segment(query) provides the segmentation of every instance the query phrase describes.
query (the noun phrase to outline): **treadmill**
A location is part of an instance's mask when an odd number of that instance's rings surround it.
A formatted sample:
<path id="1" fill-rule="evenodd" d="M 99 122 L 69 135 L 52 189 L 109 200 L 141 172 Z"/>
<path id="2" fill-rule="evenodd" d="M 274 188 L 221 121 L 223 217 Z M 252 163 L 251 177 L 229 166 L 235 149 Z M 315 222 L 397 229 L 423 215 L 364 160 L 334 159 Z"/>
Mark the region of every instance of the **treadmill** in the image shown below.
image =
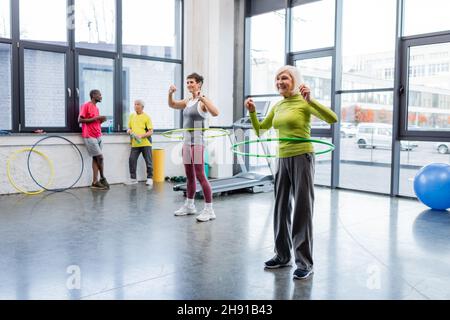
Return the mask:
<path id="1" fill-rule="evenodd" d="M 274 185 L 274 177 L 270 160 L 266 157 L 271 173 L 273 173 L 268 175 L 255 172 L 248 172 L 243 156 L 236 154 L 237 159 L 241 172 L 231 177 L 215 179 L 209 179 L 213 195 L 220 195 L 238 191 L 245 191 L 253 193 L 265 192 L 269 192 L 273 191 Z M 247 116 L 239 119 L 233 124 L 233 134 L 228 136 L 232 145 L 236 143 L 236 137 L 234 133 L 236 129 L 241 129 L 245 131 L 244 140 L 248 137 L 247 133 L 249 129 L 253 129 L 248 112 L 247 111 Z M 267 113 L 271 101 L 255 101 L 257 115 L 259 120 L 262 121 Z M 173 186 L 173 191 L 182 191 L 186 196 L 187 184 L 185 183 Z M 196 188 L 196 197 L 203 197 L 202 189 L 199 183 L 197 181 Z M 262 144 L 264 152 L 268 154 L 268 149 L 266 145 Z"/>

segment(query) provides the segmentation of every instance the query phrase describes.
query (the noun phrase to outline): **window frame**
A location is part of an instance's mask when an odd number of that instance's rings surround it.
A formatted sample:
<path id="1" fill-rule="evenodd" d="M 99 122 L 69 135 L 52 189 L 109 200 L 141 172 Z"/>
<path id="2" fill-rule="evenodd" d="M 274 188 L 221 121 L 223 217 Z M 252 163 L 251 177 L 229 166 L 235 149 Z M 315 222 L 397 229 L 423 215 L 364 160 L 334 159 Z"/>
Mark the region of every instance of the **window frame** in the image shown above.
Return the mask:
<path id="1" fill-rule="evenodd" d="M 399 140 L 414 140 L 444 142 L 450 141 L 450 130 L 446 131 L 440 130 L 412 130 L 408 129 L 408 114 L 409 116 L 408 105 L 409 79 L 409 53 L 411 47 L 416 47 L 444 43 L 450 43 L 450 31 L 442 32 L 416 35 L 412 36 L 402 37 L 400 41 L 401 72 L 398 81 L 398 94 L 400 97 L 400 115 Z"/>
<path id="2" fill-rule="evenodd" d="M 71 60 L 69 48 L 62 47 L 45 44 L 27 42 L 20 46 L 19 50 L 20 72 L 21 85 L 20 86 L 20 110 L 19 108 L 20 119 L 19 128 L 20 132 L 33 132 L 41 129 L 47 132 L 67 132 L 70 125 L 70 109 L 68 107 L 73 96 L 73 90 L 70 89 L 69 82 L 69 74 L 71 70 L 71 65 L 70 60 Z M 65 62 L 64 77 L 65 81 L 64 86 L 65 108 L 65 126 L 57 127 L 48 127 L 44 126 L 40 127 L 30 126 L 26 126 L 26 117 L 25 94 L 25 67 L 24 62 L 25 50 L 31 50 L 54 53 L 63 54 Z"/>
<path id="3" fill-rule="evenodd" d="M 13 127 L 14 129 L 15 117 L 14 119 L 16 112 L 15 113 L 14 110 L 13 106 L 15 105 L 15 96 L 14 92 L 15 92 L 14 88 L 15 88 L 14 84 L 15 76 L 14 78 L 15 68 L 14 70 L 13 44 L 11 39 L 4 39 L 0 38 L 0 44 L 5 45 L 9 45 L 10 53 L 10 64 L 11 62 L 10 69 L 10 94 L 11 100 L 10 104 L 11 120 L 10 126 L 11 130 L 7 130 L 8 131 L 12 131 Z M 4 128 L 0 128 L 0 129 L 5 130 L 7 129 Z"/>
<path id="4" fill-rule="evenodd" d="M 405 140 L 450 142 L 450 131 L 406 131 L 407 119 L 407 114 L 405 106 L 405 81 L 407 73 L 404 45 L 405 41 L 423 41 L 419 39 L 438 37 L 444 37 L 445 41 L 440 42 L 449 42 L 450 30 L 414 35 L 403 36 L 405 0 L 395 0 L 396 9 L 395 34 L 391 34 L 395 41 L 394 67 L 388 71 L 393 80 L 392 86 L 346 90 L 342 90 L 342 32 L 343 4 L 345 0 L 335 0 L 335 22 L 334 65 L 332 82 L 336 90 L 332 93 L 333 109 L 339 116 L 341 112 L 341 94 L 364 94 L 390 92 L 393 96 L 392 132 L 391 173 L 390 189 L 389 193 L 366 191 L 365 192 L 377 194 L 388 194 L 392 196 L 400 196 L 399 184 L 400 179 L 401 141 Z M 249 57 L 250 39 L 250 17 L 252 16 L 251 3 L 258 0 L 247 0 L 244 7 L 245 15 L 243 23 L 244 29 L 244 62 L 243 69 L 244 87 L 242 100 L 250 96 L 250 61 Z M 331 132 L 335 149 L 332 159 L 332 167 L 331 188 L 347 189 L 340 187 L 339 179 L 341 146 L 340 139 L 340 127 L 341 119 L 332 127 Z M 292 7 L 300 2 L 296 0 L 286 0 L 284 8 L 286 12 L 286 23 L 285 30 L 286 48 L 285 52 L 286 56 L 285 64 L 289 64 L 289 57 L 299 53 L 291 51 L 291 16 L 290 11 Z M 242 114 L 245 114 L 245 109 L 242 105 Z M 382 96 L 380 101 L 387 101 Z M 257 96 L 264 96 L 263 93 Z M 261 14 L 266 12 L 257 12 Z"/>
<path id="5" fill-rule="evenodd" d="M 61 45 L 20 39 L 20 11 L 19 1 L 10 0 L 10 11 L 11 39 L 0 38 L 0 43 L 11 44 L 11 93 L 12 101 L 11 113 L 12 123 L 10 133 L 30 133 L 38 129 L 53 133 L 80 133 L 81 129 L 78 123 L 78 115 L 81 102 L 77 94 L 79 76 L 78 56 L 83 55 L 104 58 L 110 58 L 114 60 L 114 119 L 113 132 L 124 132 L 126 125 L 122 124 L 123 105 L 121 85 L 122 81 L 122 66 L 124 58 L 135 58 L 163 62 L 175 63 L 180 65 L 180 79 L 184 73 L 184 17 L 185 13 L 184 0 L 176 0 L 177 6 L 175 20 L 179 27 L 176 31 L 181 43 L 179 43 L 181 54 L 179 59 L 137 55 L 133 54 L 122 54 L 122 6 L 125 0 L 115 0 L 116 9 L 115 51 L 91 48 L 77 47 L 75 41 L 75 28 L 67 28 L 67 44 Z M 66 127 L 25 127 L 24 82 L 24 53 L 25 49 L 30 49 L 61 53 L 66 54 L 65 80 L 66 94 L 65 98 Z M 73 18 L 75 7 L 75 2 L 81 0 L 66 0 L 67 6 L 74 10 L 66 10 L 67 19 Z M 178 127 L 182 124 L 182 116 L 174 116 L 173 126 L 166 129 L 172 129 Z M 184 86 L 180 87 L 181 96 L 184 92 Z M 69 88 L 71 92 L 70 98 L 68 94 Z"/>
<path id="6" fill-rule="evenodd" d="M 74 125 L 72 128 L 72 131 L 79 131 L 80 129 L 78 122 L 79 109 L 85 101 L 80 100 L 80 92 L 79 83 L 80 79 L 79 70 L 79 60 L 80 56 L 98 58 L 102 58 L 112 60 L 113 64 L 113 91 L 114 89 L 113 98 L 113 127 L 116 128 L 119 123 L 117 117 L 116 111 L 118 104 L 116 90 L 117 92 L 117 81 L 116 77 L 117 71 L 117 62 L 115 58 L 116 54 L 112 52 L 87 49 L 83 48 L 81 51 L 79 47 L 75 52 L 74 60 L 74 82 L 75 88 L 74 101 L 75 101 L 73 110 L 72 114 L 72 118 Z M 102 132 L 107 132 L 109 128 L 102 127 Z"/>
<path id="7" fill-rule="evenodd" d="M 123 59 L 131 59 L 158 62 L 176 64 L 180 65 L 180 73 L 181 71 L 180 79 L 180 83 L 175 85 L 179 88 L 181 97 L 185 96 L 184 95 L 184 81 L 183 83 L 184 65 L 181 59 L 163 58 L 137 55 L 133 54 L 123 54 Z M 174 122 L 178 122 L 179 127 L 182 127 L 182 113 L 181 111 L 173 108 L 174 118 Z M 162 132 L 174 129 L 173 127 L 163 128 L 155 129 L 154 132 Z M 121 93 L 122 99 L 124 99 L 123 90 L 123 82 L 120 89 Z M 123 117 L 124 108 L 122 110 L 120 115 L 121 121 Z M 128 124 L 124 123 L 123 126 L 123 132 Z M 124 69 L 122 65 L 121 74 L 122 76 Z M 121 102 L 122 108 L 126 107 Z"/>

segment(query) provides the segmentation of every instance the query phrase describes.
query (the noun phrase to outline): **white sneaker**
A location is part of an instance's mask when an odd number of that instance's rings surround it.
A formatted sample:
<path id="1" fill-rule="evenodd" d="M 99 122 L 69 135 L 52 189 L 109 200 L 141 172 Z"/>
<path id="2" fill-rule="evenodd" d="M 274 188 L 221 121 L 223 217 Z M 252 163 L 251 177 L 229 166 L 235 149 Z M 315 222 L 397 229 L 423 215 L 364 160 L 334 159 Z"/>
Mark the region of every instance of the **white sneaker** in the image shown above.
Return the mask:
<path id="1" fill-rule="evenodd" d="M 134 185 L 138 183 L 137 179 L 131 179 L 125 183 L 127 184 L 125 185 Z"/>
<path id="2" fill-rule="evenodd" d="M 197 211 L 195 207 L 195 205 L 188 205 L 186 202 L 181 208 L 174 212 L 175 216 L 182 216 L 189 215 L 197 213 Z"/>
<path id="3" fill-rule="evenodd" d="M 146 185 L 149 186 L 153 186 L 153 179 L 152 178 L 148 178 L 146 182 Z"/>
<path id="4" fill-rule="evenodd" d="M 201 213 L 196 217 L 197 220 L 201 222 L 207 222 L 207 221 L 216 219 L 216 216 L 213 209 L 209 209 L 205 208 L 206 209 L 203 209 Z"/>

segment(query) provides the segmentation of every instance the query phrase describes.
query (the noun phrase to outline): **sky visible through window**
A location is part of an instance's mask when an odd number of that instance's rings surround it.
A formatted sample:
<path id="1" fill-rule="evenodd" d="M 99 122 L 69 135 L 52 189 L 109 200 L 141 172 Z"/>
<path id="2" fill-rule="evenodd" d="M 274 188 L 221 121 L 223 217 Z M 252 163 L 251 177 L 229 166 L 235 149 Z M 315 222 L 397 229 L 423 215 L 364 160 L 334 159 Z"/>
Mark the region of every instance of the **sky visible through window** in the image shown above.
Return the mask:
<path id="1" fill-rule="evenodd" d="M 128 0 L 123 2 L 123 22 L 124 44 L 135 45 L 174 46 L 176 30 L 174 21 L 175 17 L 175 1 L 147 0 Z M 66 31 L 65 26 L 71 27 L 71 18 L 66 19 L 66 13 L 74 12 L 73 8 L 67 8 L 65 1 L 57 0 L 21 0 L 21 34 L 23 39 L 66 41 Z M 114 43 L 115 31 L 114 27 L 115 21 L 115 0 L 76 0 L 77 39 L 88 41 L 93 35 L 89 33 L 97 22 L 100 34 L 99 38 L 104 41 Z M 7 0 L 0 0 L 0 35 L 9 33 L 9 6 Z M 98 9 L 97 15 L 93 12 Z M 91 24 L 85 26 L 82 24 Z"/>

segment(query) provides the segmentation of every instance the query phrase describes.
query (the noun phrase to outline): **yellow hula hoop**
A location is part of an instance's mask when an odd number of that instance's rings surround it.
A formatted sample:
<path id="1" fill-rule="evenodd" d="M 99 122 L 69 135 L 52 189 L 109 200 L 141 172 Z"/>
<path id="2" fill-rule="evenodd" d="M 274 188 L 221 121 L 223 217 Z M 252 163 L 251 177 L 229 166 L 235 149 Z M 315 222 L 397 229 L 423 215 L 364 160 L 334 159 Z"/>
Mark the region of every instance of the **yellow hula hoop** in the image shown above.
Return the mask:
<path id="1" fill-rule="evenodd" d="M 37 191 L 34 191 L 30 192 L 23 189 L 16 184 L 13 179 L 12 179 L 10 170 L 11 168 L 11 162 L 15 160 L 17 155 L 18 154 L 24 152 L 29 152 L 31 151 L 39 155 L 45 159 L 49 165 L 51 174 L 46 187 L 48 187 L 52 184 L 54 176 L 54 167 L 52 162 L 46 155 L 41 152 L 34 149 L 28 148 L 23 148 L 25 149 L 21 149 L 14 152 L 8 157 L 7 162 L 7 176 L 10 183 L 16 190 L 27 195 L 36 195 L 41 193 L 45 191 L 45 189 L 41 189 Z"/>

